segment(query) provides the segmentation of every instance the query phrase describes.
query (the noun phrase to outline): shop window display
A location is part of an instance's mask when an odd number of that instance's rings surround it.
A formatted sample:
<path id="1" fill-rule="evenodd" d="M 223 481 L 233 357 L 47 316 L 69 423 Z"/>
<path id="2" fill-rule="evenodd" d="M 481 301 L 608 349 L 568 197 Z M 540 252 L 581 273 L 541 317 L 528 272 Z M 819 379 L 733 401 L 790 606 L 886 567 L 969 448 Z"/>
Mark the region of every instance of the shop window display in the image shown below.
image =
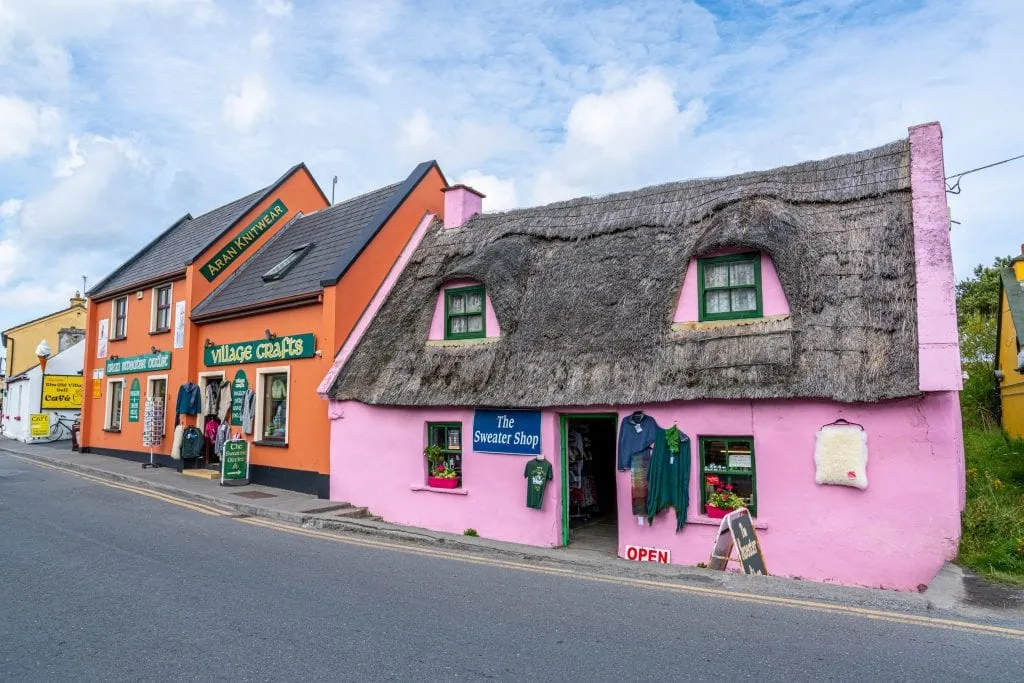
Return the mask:
<path id="1" fill-rule="evenodd" d="M 427 447 L 425 451 L 428 468 L 428 484 L 437 485 L 443 484 L 445 488 L 456 488 L 461 487 L 462 479 L 461 461 L 462 457 L 462 423 L 427 423 Z"/>
<path id="2" fill-rule="evenodd" d="M 700 442 L 701 474 L 701 506 L 707 505 L 716 491 L 728 498 L 730 493 L 740 498 L 753 516 L 757 514 L 756 481 L 753 440 L 751 437 L 701 437 Z"/>
<path id="3" fill-rule="evenodd" d="M 272 373 L 263 375 L 262 417 L 262 440 L 268 441 L 283 442 L 287 441 L 287 405 L 288 377 L 287 373 Z"/>

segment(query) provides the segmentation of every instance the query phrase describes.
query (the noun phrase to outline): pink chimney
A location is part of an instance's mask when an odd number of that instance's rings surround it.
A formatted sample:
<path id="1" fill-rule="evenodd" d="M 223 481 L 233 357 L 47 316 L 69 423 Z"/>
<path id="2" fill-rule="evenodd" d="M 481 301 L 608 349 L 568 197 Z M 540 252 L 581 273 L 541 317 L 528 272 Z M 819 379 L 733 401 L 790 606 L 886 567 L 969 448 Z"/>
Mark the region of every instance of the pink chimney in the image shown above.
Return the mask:
<path id="1" fill-rule="evenodd" d="M 462 226 L 473 216 L 482 212 L 482 199 L 486 196 L 475 189 L 462 184 L 457 184 L 444 189 L 444 228 L 454 228 Z"/>

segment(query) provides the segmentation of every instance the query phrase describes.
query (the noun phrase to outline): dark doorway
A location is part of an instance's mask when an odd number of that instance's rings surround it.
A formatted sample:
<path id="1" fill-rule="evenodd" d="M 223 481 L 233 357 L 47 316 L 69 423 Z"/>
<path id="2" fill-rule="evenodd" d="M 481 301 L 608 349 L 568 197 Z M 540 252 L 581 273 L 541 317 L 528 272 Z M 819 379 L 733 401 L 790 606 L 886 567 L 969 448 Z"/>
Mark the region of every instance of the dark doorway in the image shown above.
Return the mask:
<path id="1" fill-rule="evenodd" d="M 617 414 L 575 414 L 562 416 L 563 514 L 563 544 L 573 543 L 574 548 L 594 549 L 613 554 L 617 551 L 616 457 L 617 441 Z"/>

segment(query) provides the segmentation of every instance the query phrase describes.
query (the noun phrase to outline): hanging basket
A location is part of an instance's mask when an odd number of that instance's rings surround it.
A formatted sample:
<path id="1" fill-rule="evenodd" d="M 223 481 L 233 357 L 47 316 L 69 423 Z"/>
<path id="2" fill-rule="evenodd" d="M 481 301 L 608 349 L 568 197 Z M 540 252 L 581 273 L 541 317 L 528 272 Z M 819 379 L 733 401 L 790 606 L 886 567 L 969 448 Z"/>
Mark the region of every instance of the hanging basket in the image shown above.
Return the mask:
<path id="1" fill-rule="evenodd" d="M 458 478 L 450 478 L 428 477 L 428 486 L 432 488 L 452 489 L 457 488 L 459 482 Z"/>

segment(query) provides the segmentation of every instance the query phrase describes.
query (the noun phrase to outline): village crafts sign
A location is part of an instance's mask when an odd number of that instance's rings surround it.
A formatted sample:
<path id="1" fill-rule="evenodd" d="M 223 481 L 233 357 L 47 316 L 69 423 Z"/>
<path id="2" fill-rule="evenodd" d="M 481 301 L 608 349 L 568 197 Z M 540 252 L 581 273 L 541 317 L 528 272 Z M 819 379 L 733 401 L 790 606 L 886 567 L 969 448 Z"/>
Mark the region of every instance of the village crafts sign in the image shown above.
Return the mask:
<path id="1" fill-rule="evenodd" d="M 154 354 L 145 354 L 122 358 L 110 359 L 106 361 L 106 375 L 113 375 L 126 374 L 156 370 L 168 370 L 171 366 L 171 351 L 161 351 Z"/>
<path id="2" fill-rule="evenodd" d="M 522 455 L 539 455 L 541 451 L 540 446 L 540 411 L 504 410 L 476 410 L 474 415 L 473 432 L 473 448 L 474 452 Z"/>
<path id="3" fill-rule="evenodd" d="M 315 356 L 315 337 L 313 333 L 305 333 L 266 340 L 257 340 L 211 346 L 204 349 L 204 361 L 207 367 L 308 358 Z"/>
<path id="4" fill-rule="evenodd" d="M 216 255 L 201 267 L 200 271 L 207 281 L 211 282 L 285 215 L 289 212 L 284 203 L 278 199 L 266 209 L 264 213 L 243 230 Z"/>

